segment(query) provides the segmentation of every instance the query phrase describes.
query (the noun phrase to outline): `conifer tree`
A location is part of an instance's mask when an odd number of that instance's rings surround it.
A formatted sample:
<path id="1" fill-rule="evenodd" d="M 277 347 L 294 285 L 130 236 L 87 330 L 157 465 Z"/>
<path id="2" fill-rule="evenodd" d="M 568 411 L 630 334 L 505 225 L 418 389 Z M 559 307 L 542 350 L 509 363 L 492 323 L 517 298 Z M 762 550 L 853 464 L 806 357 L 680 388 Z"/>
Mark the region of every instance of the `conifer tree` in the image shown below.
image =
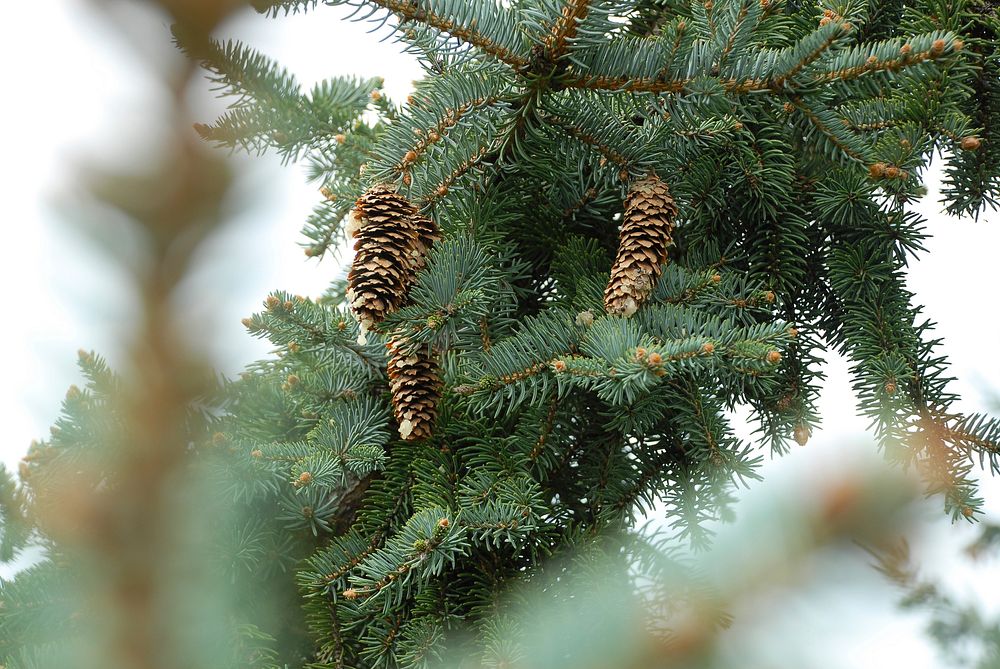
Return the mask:
<path id="1" fill-rule="evenodd" d="M 331 78 L 305 93 L 291 74 L 247 45 L 174 30 L 178 46 L 202 64 L 232 106 L 221 118 L 195 129 L 209 143 L 303 161 L 321 193 L 305 227 L 307 257 L 324 258 L 348 235 L 356 242 L 351 272 L 316 299 L 274 292 L 244 325 L 277 349 L 217 392 L 212 410 L 191 421 L 212 436 L 211 470 L 236 504 L 256 513 L 220 552 L 243 560 L 230 578 L 292 594 L 285 615 L 259 621 L 248 604 L 247 621 L 274 638 L 281 660 L 262 652 L 241 666 L 425 667 L 447 650 L 464 652 L 473 666 L 496 666 L 505 656 L 504 592 L 579 548 L 636 556 L 635 523 L 655 507 L 679 540 L 699 548 L 711 541 L 706 522 L 726 517 L 735 486 L 754 478 L 766 451 L 781 454 L 820 427 L 816 406 L 824 350 L 848 357 L 858 404 L 887 458 L 918 471 L 953 519 L 975 519 L 982 504 L 974 483 L 977 467 L 1000 467 L 1000 422 L 956 411 L 945 359 L 905 280 L 906 265 L 920 255 L 927 222 L 908 206 L 921 196 L 932 156 L 945 162 L 945 204 L 952 213 L 977 216 L 1000 195 L 1000 91 L 996 8 L 984 0 L 820 0 L 329 0 L 254 0 L 258 11 L 274 16 L 348 3 L 402 41 L 428 72 L 405 102 L 388 99 L 379 80 Z M 32 475 L 0 486 L 13 518 L 30 517 Z M 752 442 L 739 438 L 730 422 L 737 407 L 748 408 L 757 429 Z M 67 423 L 85 423 L 94 407 L 66 401 Z M 14 522 L 4 536 L 8 555 L 28 533 Z M 95 384 L 111 383 L 109 375 L 84 359 Z M 29 469 L 39 466 L 52 444 L 38 443 Z M 271 570 L 276 552 L 290 572 Z"/>

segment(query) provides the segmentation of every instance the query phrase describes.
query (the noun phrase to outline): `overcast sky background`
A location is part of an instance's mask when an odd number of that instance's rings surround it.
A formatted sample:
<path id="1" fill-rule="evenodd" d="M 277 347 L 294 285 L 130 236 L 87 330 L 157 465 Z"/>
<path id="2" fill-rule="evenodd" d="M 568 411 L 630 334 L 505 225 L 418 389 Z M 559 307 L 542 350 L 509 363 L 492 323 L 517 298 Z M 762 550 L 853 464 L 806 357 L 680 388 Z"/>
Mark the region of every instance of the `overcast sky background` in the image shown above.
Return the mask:
<path id="1" fill-rule="evenodd" d="M 80 381 L 75 362 L 78 348 L 94 349 L 113 360 L 128 329 L 130 296 L 98 245 L 69 221 L 73 170 L 90 158 L 107 165 L 121 158 L 139 165 L 143 157 L 129 151 L 151 132 L 161 92 L 151 86 L 142 63 L 115 30 L 96 20 L 83 0 L 51 0 L 44 3 L 13 3 L 0 24 L 0 55 L 6 64 L 0 124 L 4 134 L 0 173 L 0 276 L 6 299 L 0 322 L 0 347 L 6 353 L 0 387 L 0 460 L 14 469 L 32 439 L 46 436 L 67 386 Z M 317 295 L 339 273 L 335 262 L 307 261 L 298 244 L 301 225 L 319 196 L 297 166 L 281 166 L 273 156 L 242 160 L 251 174 L 243 209 L 207 248 L 185 303 L 192 330 L 212 352 L 217 367 L 231 375 L 268 348 L 246 334 L 239 320 L 253 312 L 270 289 Z M 1000 388 L 1000 318 L 997 307 L 997 250 L 1000 246 L 1000 217 L 993 213 L 978 222 L 952 220 L 941 214 L 934 177 L 919 209 L 929 220 L 928 252 L 909 274 L 909 285 L 939 325 L 966 410 L 984 410 L 990 387 Z M 793 596 L 776 628 L 792 638 L 807 636 L 812 655 L 775 657 L 770 665 L 764 650 L 760 666 L 907 667 L 914 669 L 945 668 L 919 631 L 923 618 L 895 614 L 896 592 L 880 580 L 859 557 L 844 569 L 862 581 L 864 594 L 831 583 Z M 366 35 L 367 26 L 342 22 L 343 8 L 323 8 L 309 15 L 270 20 L 249 12 L 223 27 L 219 36 L 241 38 L 285 64 L 305 86 L 338 73 L 385 77 L 388 95 L 402 101 L 420 70 L 382 31 Z M 798 484 L 803 494 L 849 464 L 870 459 L 874 449 L 855 413 L 845 364 L 832 358 L 823 399 L 825 426 L 805 447 L 765 466 L 766 483 L 753 485 L 745 503 L 752 504 L 784 486 Z M 1000 601 L 997 564 L 963 567 L 958 549 L 974 532 L 942 519 L 936 501 L 927 505 L 928 524 L 915 553 L 959 595 L 990 602 Z M 169 25 L 140 13 L 135 30 L 147 58 L 170 57 Z M 738 622 L 733 633 L 739 658 L 746 659 L 744 644 L 762 645 L 750 621 Z M 1000 517 L 1000 485 L 987 480 L 984 490 L 992 516 Z M 205 88 L 204 106 L 206 122 L 220 109 Z"/>

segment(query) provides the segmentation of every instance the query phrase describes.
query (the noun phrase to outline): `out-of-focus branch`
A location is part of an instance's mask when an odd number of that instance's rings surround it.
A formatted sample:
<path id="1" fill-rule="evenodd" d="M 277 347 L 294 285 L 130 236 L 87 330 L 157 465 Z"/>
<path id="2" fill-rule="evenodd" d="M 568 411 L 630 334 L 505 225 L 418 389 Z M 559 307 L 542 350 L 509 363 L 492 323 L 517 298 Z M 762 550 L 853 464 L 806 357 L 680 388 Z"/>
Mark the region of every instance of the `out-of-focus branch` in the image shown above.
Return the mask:
<path id="1" fill-rule="evenodd" d="M 719 651 L 724 639 L 721 635 L 731 620 L 729 613 L 772 593 L 792 590 L 821 577 L 814 568 L 828 551 L 853 547 L 853 543 L 881 544 L 911 525 L 915 519 L 912 506 L 918 487 L 908 480 L 861 470 L 840 475 L 801 499 L 804 488 L 782 494 L 743 517 L 741 530 L 727 529 L 710 552 L 686 557 L 674 547 L 628 536 L 621 542 L 604 540 L 584 545 L 569 561 L 546 567 L 553 579 L 538 578 L 486 629 L 487 666 L 507 666 L 517 669 L 573 669 L 610 666 L 643 669 L 665 667 L 717 669 L 730 666 Z M 764 615 L 752 624 L 767 625 Z M 783 639 L 791 649 L 801 648 Z M 447 666 L 461 666 L 457 659 Z"/>
<path id="2" fill-rule="evenodd" d="M 181 666 L 223 666 L 220 647 L 203 642 L 199 635 L 226 622 L 211 618 L 221 613 L 218 603 L 190 597 L 192 586 L 210 579 L 210 568 L 190 534 L 194 524 L 185 510 L 200 493 L 191 460 L 196 432 L 191 419 L 191 403 L 208 389 L 209 369 L 193 345 L 192 332 L 206 333 L 185 315 L 179 289 L 189 278 L 196 253 L 221 222 L 234 175 L 222 154 L 203 144 L 191 129 L 190 81 L 197 73 L 196 64 L 179 56 L 150 66 L 149 77 L 158 79 L 169 94 L 170 105 L 162 110 L 160 141 L 133 148 L 141 168 L 84 169 L 78 177 L 86 192 L 84 206 L 127 222 L 141 246 L 142 262 L 119 255 L 138 299 L 121 362 L 120 384 L 98 411 L 93 434 L 83 450 L 77 435 L 54 432 L 51 443 L 39 446 L 24 470 L 32 513 L 46 541 L 56 548 L 48 557 L 73 585 L 70 591 L 57 594 L 69 602 L 72 634 L 35 648 L 26 645 L 19 650 L 22 667 L 44 664 L 42 657 L 64 657 L 51 648 L 64 645 L 75 666 L 108 669 L 164 669 Z M 147 3 L 193 33 L 206 35 L 240 3 L 233 0 L 161 0 Z M 94 1 L 93 8 L 128 35 L 137 20 L 135 12 L 120 13 L 126 2 Z M 224 512 L 207 504 L 198 509 L 207 519 Z M 41 601 L 55 594 L 42 587 L 35 594 Z M 95 362 L 93 354 L 83 354 L 83 367 Z M 87 394 L 75 391 L 81 402 L 89 401 Z"/>

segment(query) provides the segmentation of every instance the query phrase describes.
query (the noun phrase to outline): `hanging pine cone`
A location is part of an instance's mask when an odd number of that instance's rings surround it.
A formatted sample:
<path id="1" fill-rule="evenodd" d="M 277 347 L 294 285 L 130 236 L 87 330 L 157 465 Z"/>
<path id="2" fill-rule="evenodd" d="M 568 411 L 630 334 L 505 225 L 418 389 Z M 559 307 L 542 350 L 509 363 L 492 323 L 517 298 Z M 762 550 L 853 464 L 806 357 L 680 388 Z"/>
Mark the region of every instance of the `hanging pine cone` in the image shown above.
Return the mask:
<path id="1" fill-rule="evenodd" d="M 376 184 L 357 200 L 348 231 L 356 241 L 354 246 L 356 253 L 349 277 L 348 298 L 364 332 L 404 304 L 417 271 L 424 265 L 427 252 L 432 244 L 439 239 L 437 228 L 431 219 L 421 214 L 389 184 Z"/>
<path id="2" fill-rule="evenodd" d="M 425 439 L 431 436 L 437 416 L 437 406 L 442 394 L 442 384 L 439 367 L 435 356 L 422 345 L 415 348 L 409 347 L 405 341 L 401 340 L 390 343 L 390 356 L 388 364 L 388 375 L 393 407 L 401 438 L 405 440 Z"/>
<path id="3" fill-rule="evenodd" d="M 631 317 L 651 292 L 667 258 L 667 249 L 672 243 L 673 222 L 677 213 L 677 208 L 666 184 L 654 176 L 649 176 L 633 184 L 625 201 L 625 212 L 618 253 L 604 297 L 606 312 Z"/>

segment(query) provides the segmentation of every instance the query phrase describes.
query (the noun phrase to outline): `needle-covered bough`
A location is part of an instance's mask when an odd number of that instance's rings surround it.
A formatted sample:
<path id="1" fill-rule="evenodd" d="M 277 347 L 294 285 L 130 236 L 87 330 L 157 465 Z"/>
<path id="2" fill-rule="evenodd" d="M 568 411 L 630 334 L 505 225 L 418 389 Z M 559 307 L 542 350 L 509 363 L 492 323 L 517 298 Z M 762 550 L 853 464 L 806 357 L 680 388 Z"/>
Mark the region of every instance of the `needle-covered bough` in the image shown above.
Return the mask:
<path id="1" fill-rule="evenodd" d="M 305 228 L 306 256 L 323 258 L 349 236 L 355 252 L 349 274 L 316 300 L 275 292 L 245 326 L 279 350 L 225 389 L 227 411 L 212 426 L 218 440 L 231 446 L 218 475 L 234 477 L 233 500 L 261 509 L 253 530 L 303 561 L 294 569 L 311 636 L 288 651 L 318 667 L 421 666 L 446 648 L 460 648 L 490 667 L 504 648 L 493 625 L 479 625 L 503 604 L 506 587 L 545 568 L 551 556 L 625 532 L 654 507 L 680 539 L 705 546 L 708 521 L 725 518 L 734 485 L 753 478 L 764 453 L 806 443 L 821 418 L 815 413 L 825 350 L 848 357 L 858 404 L 888 458 L 919 471 L 954 519 L 975 518 L 982 504 L 972 480 L 977 466 L 997 470 L 1000 426 L 990 418 L 956 412 L 945 359 L 905 280 L 906 265 L 920 255 L 927 222 L 910 206 L 923 195 L 931 157 L 941 156 L 944 206 L 953 214 L 977 216 L 1000 196 L 1000 89 L 996 9 L 986 0 L 696 0 L 442 0 L 256 1 L 258 10 L 277 16 L 344 5 L 416 54 L 428 74 L 399 105 L 382 92 L 382 81 L 337 77 L 304 91 L 291 74 L 242 43 L 199 41 L 178 31 L 179 46 L 201 61 L 232 106 L 220 119 L 196 129 L 209 142 L 304 162 L 321 193 Z M 732 429 L 734 410 L 757 425 L 749 441 Z"/>

